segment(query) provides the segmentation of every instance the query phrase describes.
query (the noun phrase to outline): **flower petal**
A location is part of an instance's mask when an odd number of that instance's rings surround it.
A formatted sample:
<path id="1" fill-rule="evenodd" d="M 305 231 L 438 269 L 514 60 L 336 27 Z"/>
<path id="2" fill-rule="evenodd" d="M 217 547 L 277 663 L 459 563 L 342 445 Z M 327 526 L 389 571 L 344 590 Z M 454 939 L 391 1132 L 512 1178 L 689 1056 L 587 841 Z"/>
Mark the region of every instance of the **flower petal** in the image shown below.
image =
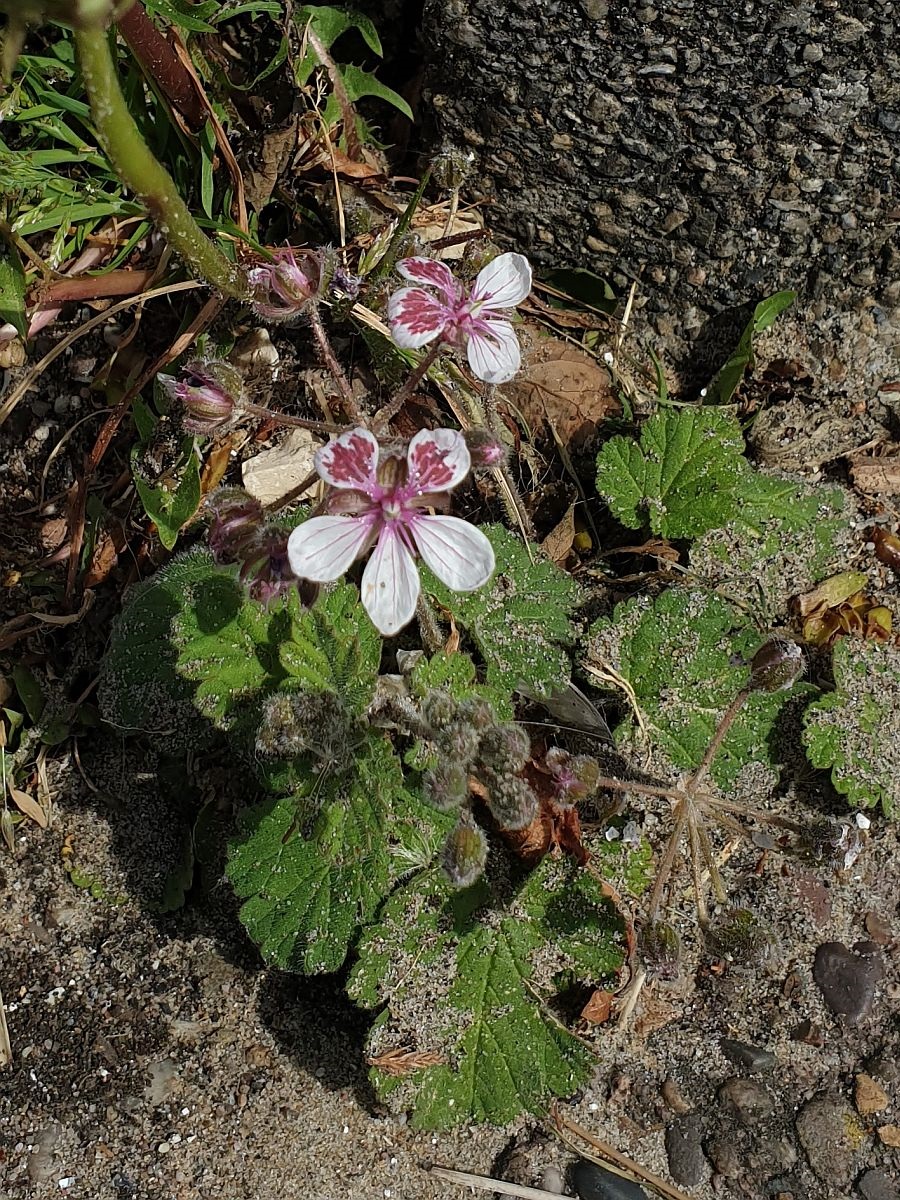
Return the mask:
<path id="1" fill-rule="evenodd" d="M 495 557 L 492 545 L 484 533 L 467 522 L 458 518 L 440 515 L 428 516 L 415 517 L 411 529 L 413 538 L 423 560 L 433 573 L 448 587 L 455 591 L 468 592 L 484 585 L 490 578 L 495 568 Z"/>
<path id="2" fill-rule="evenodd" d="M 468 340 L 467 353 L 469 364 L 476 377 L 490 384 L 498 384 L 506 382 L 516 374 L 522 360 L 517 336 L 510 322 L 498 320 L 483 320 L 478 321 Z"/>
<path id="3" fill-rule="evenodd" d="M 414 257 L 400 261 L 397 265 L 398 272 L 405 278 L 413 282 L 437 288 L 448 303 L 452 302 L 458 297 L 459 288 L 450 269 L 444 264 L 434 260 L 422 257 Z"/>
<path id="4" fill-rule="evenodd" d="M 529 294 L 532 284 L 532 271 L 527 259 L 523 255 L 514 253 L 505 253 L 498 256 L 479 272 L 472 290 L 471 299 L 493 309 L 501 309 L 513 307 L 523 301 Z"/>
<path id="5" fill-rule="evenodd" d="M 383 529 L 375 549 L 363 573 L 361 590 L 362 602 L 375 627 L 385 636 L 392 636 L 413 618 L 420 589 L 419 575 L 413 558 L 394 528 L 389 526 Z"/>
<path id="6" fill-rule="evenodd" d="M 288 540 L 287 549 L 290 566 L 296 576 L 316 582 L 330 582 L 338 579 L 365 550 L 374 528 L 374 517 L 319 516 L 311 518 L 292 531 Z"/>
<path id="7" fill-rule="evenodd" d="M 420 348 L 442 333 L 448 322 L 448 312 L 445 306 L 430 293 L 420 288 L 405 288 L 390 296 L 387 313 L 393 339 L 397 346 L 405 349 Z"/>
<path id="8" fill-rule="evenodd" d="M 315 466 L 321 478 L 334 487 L 340 489 L 353 489 L 369 494 L 376 485 L 376 473 L 379 456 L 379 448 L 377 440 L 372 433 L 360 427 L 340 435 L 315 453 Z"/>
<path id="9" fill-rule="evenodd" d="M 471 469 L 471 457 L 463 436 L 460 432 L 450 429 L 422 430 L 410 440 L 407 455 L 409 484 L 417 494 L 446 491 L 458 485 Z"/>

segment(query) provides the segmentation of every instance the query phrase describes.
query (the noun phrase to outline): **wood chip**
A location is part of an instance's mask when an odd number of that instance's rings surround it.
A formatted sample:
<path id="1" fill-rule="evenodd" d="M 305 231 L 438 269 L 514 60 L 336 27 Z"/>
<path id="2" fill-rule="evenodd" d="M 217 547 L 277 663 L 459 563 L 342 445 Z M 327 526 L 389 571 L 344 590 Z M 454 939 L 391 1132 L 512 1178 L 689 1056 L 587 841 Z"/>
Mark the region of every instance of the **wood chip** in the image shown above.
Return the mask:
<path id="1" fill-rule="evenodd" d="M 367 1064 L 374 1067 L 391 1076 L 400 1078 L 421 1070 L 440 1065 L 446 1065 L 447 1059 L 442 1054 L 432 1052 L 405 1050 L 396 1048 L 366 1059 Z"/>
<path id="2" fill-rule="evenodd" d="M 8 1065 L 12 1062 L 12 1052 L 11 1045 L 6 1018 L 6 1013 L 2 995 L 0 991 L 0 1067 Z"/>

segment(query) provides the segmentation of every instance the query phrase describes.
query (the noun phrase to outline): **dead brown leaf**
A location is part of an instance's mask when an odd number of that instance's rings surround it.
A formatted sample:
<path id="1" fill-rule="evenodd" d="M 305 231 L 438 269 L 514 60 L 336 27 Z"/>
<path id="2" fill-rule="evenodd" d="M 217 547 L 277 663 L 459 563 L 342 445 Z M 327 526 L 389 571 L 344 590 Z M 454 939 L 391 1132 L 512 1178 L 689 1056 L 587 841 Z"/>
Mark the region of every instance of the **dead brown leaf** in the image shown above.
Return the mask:
<path id="1" fill-rule="evenodd" d="M 206 496 L 217 487 L 223 478 L 230 464 L 231 454 L 236 440 L 230 436 L 214 447 L 207 456 L 201 472 L 201 494 Z"/>
<path id="2" fill-rule="evenodd" d="M 854 455 L 850 461 L 850 471 L 852 480 L 856 488 L 864 494 L 897 494 L 900 490 L 900 445 L 893 443 L 887 443 L 877 447 L 875 453 Z"/>
<path id="3" fill-rule="evenodd" d="M 581 1018 L 592 1024 L 602 1024 L 609 1020 L 612 1009 L 613 993 L 606 990 L 598 988 L 593 993 L 581 1011 Z"/>
<path id="4" fill-rule="evenodd" d="M 559 566 L 563 565 L 571 554 L 576 534 L 575 517 L 575 503 L 573 502 L 569 507 L 561 520 L 542 542 L 542 548 L 550 560 Z"/>
<path id="5" fill-rule="evenodd" d="M 10 797 L 22 813 L 44 829 L 48 828 L 49 820 L 48 815 L 41 805 L 26 793 L 15 787 L 9 785 L 8 790 Z"/>
<path id="6" fill-rule="evenodd" d="M 621 412 L 621 407 L 613 389 L 608 371 L 585 352 L 557 338 L 545 338 L 526 331 L 523 336 L 524 368 L 503 390 L 504 396 L 520 411 L 533 430 L 551 426 L 561 443 L 569 450 L 578 450 L 594 437 L 600 424 L 609 416 Z"/>

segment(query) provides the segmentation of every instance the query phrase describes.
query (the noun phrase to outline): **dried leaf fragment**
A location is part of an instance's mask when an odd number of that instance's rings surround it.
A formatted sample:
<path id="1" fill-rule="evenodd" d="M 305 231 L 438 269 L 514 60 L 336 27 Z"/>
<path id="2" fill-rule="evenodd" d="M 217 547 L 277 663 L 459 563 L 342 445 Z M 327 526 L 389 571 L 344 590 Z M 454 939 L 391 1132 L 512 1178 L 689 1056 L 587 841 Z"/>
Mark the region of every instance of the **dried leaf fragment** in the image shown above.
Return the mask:
<path id="1" fill-rule="evenodd" d="M 848 634 L 881 641 L 889 640 L 892 632 L 892 614 L 886 607 L 877 604 L 862 591 L 868 579 L 865 573 L 852 571 L 837 574 L 824 581 L 811 591 L 795 599 L 794 606 L 802 620 L 802 636 L 807 643 L 814 646 L 826 646 L 832 644 L 837 637 Z"/>
<path id="2" fill-rule="evenodd" d="M 406 1050 L 399 1048 L 393 1048 L 378 1055 L 366 1059 L 367 1064 L 393 1077 L 401 1078 L 418 1071 L 446 1064 L 447 1060 L 444 1055 L 434 1052 Z"/>
<path id="3" fill-rule="evenodd" d="M 8 789 L 10 797 L 22 813 L 38 824 L 40 828 L 47 828 L 49 824 L 48 814 L 39 803 L 26 793 L 10 785 Z"/>

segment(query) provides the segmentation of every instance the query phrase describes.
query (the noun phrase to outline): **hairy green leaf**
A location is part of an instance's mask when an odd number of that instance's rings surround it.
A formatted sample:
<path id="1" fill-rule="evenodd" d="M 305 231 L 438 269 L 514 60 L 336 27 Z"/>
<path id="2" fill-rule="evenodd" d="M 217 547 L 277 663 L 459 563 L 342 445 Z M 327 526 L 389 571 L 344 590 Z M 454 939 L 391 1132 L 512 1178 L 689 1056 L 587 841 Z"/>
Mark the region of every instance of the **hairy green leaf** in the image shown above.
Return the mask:
<path id="1" fill-rule="evenodd" d="M 571 644 L 574 634 L 572 615 L 580 600 L 579 588 L 572 578 L 541 558 L 537 547 L 528 548 L 499 524 L 482 527 L 495 549 L 498 570 L 489 584 L 467 595 L 450 591 L 426 570 L 422 571 L 424 588 L 462 625 L 476 643 L 487 666 L 486 683 L 491 687 L 508 693 L 523 685 L 541 697 L 569 682 L 571 664 L 563 647 Z"/>
<path id="2" fill-rule="evenodd" d="M 476 669 L 470 656 L 460 652 L 450 654 L 437 653 L 429 658 L 421 658 L 411 673 L 409 682 L 412 693 L 420 700 L 431 691 L 443 691 L 459 702 L 476 699 L 488 700 L 499 720 L 510 720 L 514 714 L 510 694 L 478 683 Z"/>
<path id="3" fill-rule="evenodd" d="M 763 639 L 743 613 L 717 596 L 701 591 L 671 588 L 655 599 L 640 597 L 616 606 L 612 617 L 599 620 L 589 631 L 587 670 L 613 671 L 631 686 L 645 722 L 652 746 L 663 754 L 675 771 L 697 768 L 723 714 L 748 679 L 747 663 Z M 754 762 L 776 767 L 770 740 L 778 714 L 790 695 L 803 688 L 801 683 L 791 692 L 755 693 L 747 700 L 724 740 L 710 771 L 721 787 L 731 785 L 743 767 Z M 634 735 L 630 715 L 613 733 L 620 746 Z"/>
<path id="4" fill-rule="evenodd" d="M 598 457 L 597 487 L 617 519 L 630 528 L 644 528 L 653 534 L 674 538 L 693 538 L 730 520 L 739 509 L 738 490 L 750 469 L 743 456 L 744 442 L 738 421 L 716 409 L 688 408 L 660 411 L 646 421 L 641 430 L 639 442 L 619 434 L 603 446 Z"/>
<path id="5" fill-rule="evenodd" d="M 149 484 L 136 472 L 134 478 L 135 486 L 147 516 L 156 524 L 160 541 L 166 549 L 173 549 L 181 528 L 196 514 L 201 498 L 201 486 L 198 456 L 191 450 L 181 471 L 177 484 L 173 487 L 166 482 L 155 487 Z M 141 451 L 135 446 L 132 457 L 137 457 Z"/>
<path id="6" fill-rule="evenodd" d="M 351 775 L 316 775 L 308 769 L 297 794 L 252 807 L 242 816 L 242 837 L 230 845 L 227 872 L 238 896 L 244 900 L 240 918 L 268 961 L 283 968 L 309 973 L 338 970 L 359 928 L 371 920 L 388 891 L 409 866 L 402 851 L 414 851 L 428 861 L 436 851 L 440 830 L 452 819 L 427 809 L 405 790 L 400 764 L 387 740 L 371 734 L 360 749 Z M 318 812 L 307 836 L 301 825 L 311 806 Z"/>
<path id="7" fill-rule="evenodd" d="M 503 1123 L 524 1112 L 544 1112 L 551 1097 L 569 1095 L 591 1074 L 592 1055 L 548 1011 L 546 1003 L 575 980 L 597 985 L 622 965 L 621 924 L 595 880 L 568 860 L 544 860 L 525 882 L 499 919 L 476 911 L 473 902 L 485 896 L 450 893 L 439 875 L 419 877 L 389 898 L 379 923 L 364 935 L 349 986 L 350 995 L 365 1006 L 388 1005 L 372 1030 L 368 1052 L 374 1057 L 399 1047 L 446 1060 L 409 1075 L 400 1084 L 375 1067 L 372 1078 L 379 1091 L 399 1106 L 412 1109 L 414 1126 L 441 1129 L 471 1120 Z"/>
<path id="8" fill-rule="evenodd" d="M 805 713 L 803 739 L 809 760 L 815 767 L 829 769 L 834 787 L 854 805 L 865 808 L 880 806 L 886 817 L 900 815 L 900 751 L 894 729 L 900 706 L 900 649 L 871 640 L 844 638 L 835 643 L 833 658 L 835 689 L 811 705 Z"/>

